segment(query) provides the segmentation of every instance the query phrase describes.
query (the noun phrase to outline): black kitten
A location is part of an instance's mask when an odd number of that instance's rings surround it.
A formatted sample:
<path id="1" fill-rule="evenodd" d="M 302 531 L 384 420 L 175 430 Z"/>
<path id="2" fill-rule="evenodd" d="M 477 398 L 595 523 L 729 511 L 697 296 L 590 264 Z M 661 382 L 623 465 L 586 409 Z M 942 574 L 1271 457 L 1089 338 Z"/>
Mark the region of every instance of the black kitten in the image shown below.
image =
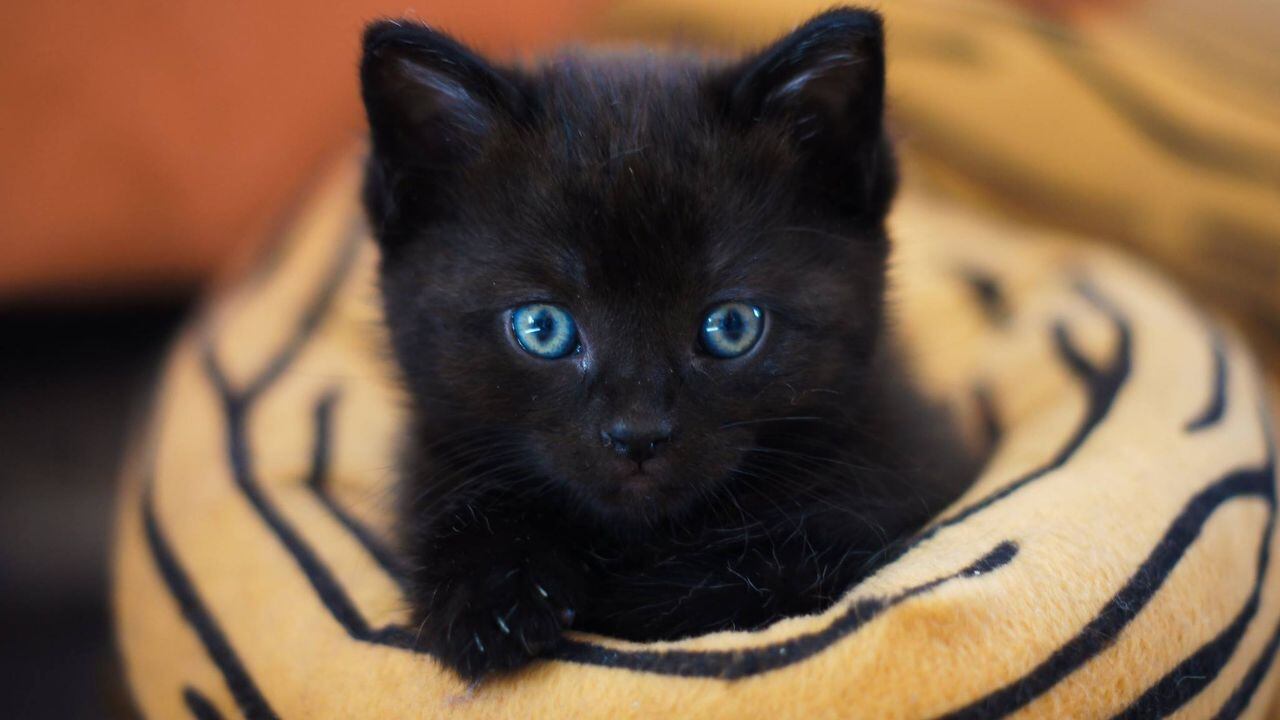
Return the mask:
<path id="1" fill-rule="evenodd" d="M 515 668 L 553 650 L 567 627 L 645 641 L 763 625 L 782 617 L 822 610 L 865 573 L 886 548 L 914 531 L 962 489 L 970 465 L 945 418 L 930 413 L 898 375 L 885 320 L 886 215 L 895 187 L 895 164 L 882 127 L 884 65 L 881 21 L 873 12 L 843 9 L 822 14 L 763 52 L 732 65 L 657 55 L 565 55 L 528 71 L 496 66 L 444 35 L 413 23 L 376 23 L 366 31 L 361 77 L 373 141 L 365 201 L 382 250 L 381 279 L 387 325 L 414 407 L 400 527 L 414 568 L 411 599 L 424 643 L 467 679 Z"/>

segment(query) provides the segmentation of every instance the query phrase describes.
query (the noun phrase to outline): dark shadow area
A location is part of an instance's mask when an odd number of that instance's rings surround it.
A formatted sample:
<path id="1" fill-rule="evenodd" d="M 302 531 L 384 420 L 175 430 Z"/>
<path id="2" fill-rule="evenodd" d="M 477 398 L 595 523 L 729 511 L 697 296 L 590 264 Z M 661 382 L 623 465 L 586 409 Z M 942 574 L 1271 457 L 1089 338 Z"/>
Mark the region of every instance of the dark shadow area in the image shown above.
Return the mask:
<path id="1" fill-rule="evenodd" d="M 130 717 L 132 713 L 112 644 L 108 603 L 109 548 L 117 480 L 127 444 L 145 411 L 161 356 L 189 304 L 183 298 L 161 298 L 149 302 L 117 303 L 88 308 L 35 306 L 0 310 L 0 607 L 0 718 L 79 718 Z"/>

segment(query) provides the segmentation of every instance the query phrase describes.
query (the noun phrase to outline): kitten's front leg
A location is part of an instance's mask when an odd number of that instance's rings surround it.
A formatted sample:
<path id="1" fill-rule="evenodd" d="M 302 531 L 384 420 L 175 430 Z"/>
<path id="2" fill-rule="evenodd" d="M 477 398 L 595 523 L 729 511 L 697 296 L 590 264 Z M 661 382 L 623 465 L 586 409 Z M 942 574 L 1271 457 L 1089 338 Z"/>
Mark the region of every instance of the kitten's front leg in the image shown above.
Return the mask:
<path id="1" fill-rule="evenodd" d="M 473 681 L 490 674 L 516 669 L 554 649 L 580 609 L 584 591 L 583 564 L 561 539 L 564 531 L 556 532 L 557 518 L 512 501 L 482 504 L 464 504 L 437 518 L 420 535 L 415 553 L 411 593 L 421 643 L 465 679 Z"/>

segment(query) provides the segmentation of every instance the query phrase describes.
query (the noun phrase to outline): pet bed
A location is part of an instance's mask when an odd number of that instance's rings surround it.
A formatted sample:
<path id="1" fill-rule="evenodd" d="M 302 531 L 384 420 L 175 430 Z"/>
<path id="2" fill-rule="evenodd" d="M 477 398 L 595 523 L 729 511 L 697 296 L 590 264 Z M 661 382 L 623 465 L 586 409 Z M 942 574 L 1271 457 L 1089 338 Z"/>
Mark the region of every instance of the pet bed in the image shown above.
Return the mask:
<path id="1" fill-rule="evenodd" d="M 574 633 L 554 657 L 513 676 L 469 688 L 416 645 L 401 587 L 402 561 L 389 550 L 393 449 L 403 408 L 381 332 L 374 279 L 377 252 L 359 213 L 357 164 L 348 163 L 314 194 L 272 256 L 249 279 L 218 294 L 174 345 L 122 491 L 115 546 L 114 606 L 128 681 L 141 712 L 155 718 L 553 717 L 666 718 L 898 718 L 1260 716 L 1269 708 L 1280 629 L 1280 571 L 1274 566 L 1275 448 L 1265 385 L 1242 343 L 1151 272 L 1106 250 L 989 219 L 910 192 L 893 213 L 895 310 L 921 382 L 963 416 L 971 440 L 994 450 L 978 482 L 913 540 L 905 552 L 821 614 L 787 619 L 759 632 L 725 632 L 673 642 L 639 644 Z"/>

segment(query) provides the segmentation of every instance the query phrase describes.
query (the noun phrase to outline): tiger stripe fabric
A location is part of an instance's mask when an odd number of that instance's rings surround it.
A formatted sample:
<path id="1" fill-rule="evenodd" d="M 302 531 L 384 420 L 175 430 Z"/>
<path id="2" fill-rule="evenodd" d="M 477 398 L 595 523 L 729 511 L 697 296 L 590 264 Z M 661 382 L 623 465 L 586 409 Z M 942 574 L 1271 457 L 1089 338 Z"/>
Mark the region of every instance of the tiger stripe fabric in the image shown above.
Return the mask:
<path id="1" fill-rule="evenodd" d="M 216 295 L 174 345 L 122 489 L 114 550 L 114 608 L 127 677 L 141 712 L 153 718 L 590 718 L 743 718 L 1264 717 L 1274 692 L 1280 625 L 1280 571 L 1275 567 L 1276 447 L 1266 384 L 1239 338 L 1151 271 L 1104 248 L 1002 222 L 918 192 L 907 193 L 893 214 L 895 311 L 916 372 L 930 392 L 958 409 L 974 443 L 990 443 L 992 456 L 974 487 L 919 534 L 902 554 L 821 614 L 788 619 L 759 632 L 729 632 L 647 645 L 573 633 L 555 656 L 511 677 L 468 688 L 420 648 L 402 595 L 404 562 L 389 545 L 394 450 L 403 404 L 382 334 L 374 282 L 377 251 L 358 212 L 358 163 L 350 162 L 313 196 L 275 251 L 249 279 Z"/>

